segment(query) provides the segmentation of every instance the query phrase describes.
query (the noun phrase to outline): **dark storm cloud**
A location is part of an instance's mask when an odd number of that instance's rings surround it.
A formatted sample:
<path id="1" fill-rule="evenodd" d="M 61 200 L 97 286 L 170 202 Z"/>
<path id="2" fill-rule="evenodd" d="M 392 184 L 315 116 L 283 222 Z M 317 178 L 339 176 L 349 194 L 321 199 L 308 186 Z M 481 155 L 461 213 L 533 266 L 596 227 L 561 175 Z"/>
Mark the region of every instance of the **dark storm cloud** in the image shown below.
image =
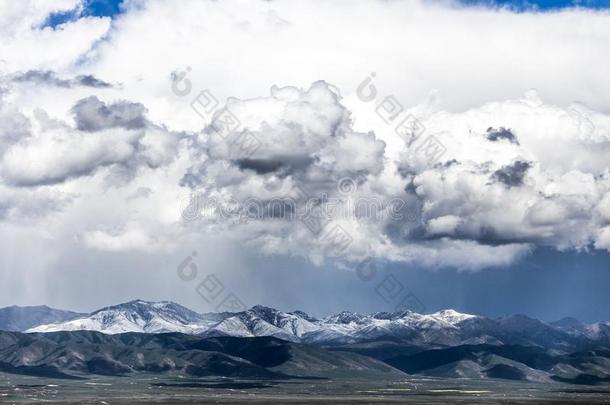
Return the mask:
<path id="1" fill-rule="evenodd" d="M 92 75 L 79 75 L 72 81 L 79 84 L 82 86 L 98 88 L 108 88 L 113 86 L 106 82 L 99 79 Z"/>
<path id="2" fill-rule="evenodd" d="M 205 168 L 200 168 L 192 167 L 194 168 L 189 168 L 182 178 L 180 179 L 179 184 L 182 187 L 187 187 L 191 189 L 196 189 L 204 184 L 203 178 L 205 172 Z"/>
<path id="3" fill-rule="evenodd" d="M 112 85 L 92 75 L 79 75 L 72 79 L 63 79 L 57 76 L 53 71 L 33 70 L 26 71 L 28 72 L 17 74 L 13 79 L 14 82 L 24 83 L 28 82 L 66 88 L 78 87 L 79 86 L 97 88 L 110 88 Z"/>
<path id="4" fill-rule="evenodd" d="M 487 130 L 485 137 L 490 141 L 495 142 L 502 140 L 507 140 L 512 143 L 519 144 L 517 139 L 513 132 L 509 129 L 502 127 L 496 129 L 491 127 L 490 126 Z"/>
<path id="5" fill-rule="evenodd" d="M 510 233 L 493 225 L 486 225 L 470 229 L 463 226 L 457 227 L 455 231 L 451 233 L 440 233 L 433 235 L 425 235 L 420 239 L 429 241 L 449 238 L 453 240 L 472 241 L 476 242 L 482 245 L 498 247 L 502 245 L 519 243 L 520 244 L 535 244 L 539 242 L 539 238 L 532 236 L 524 236 Z"/>
<path id="6" fill-rule="evenodd" d="M 13 78 L 13 82 L 31 82 L 39 84 L 46 84 L 59 87 L 70 87 L 70 81 L 58 78 L 53 71 L 30 70 L 24 73 L 19 74 Z"/>
<path id="7" fill-rule="evenodd" d="M 282 174 L 288 174 L 296 171 L 300 171 L 305 169 L 312 163 L 313 159 L 308 157 L 299 156 L 295 157 L 287 157 L 263 159 L 253 159 L 247 158 L 234 161 L 241 170 L 251 170 L 259 174 L 266 174 L 275 172 L 279 172 Z"/>
<path id="8" fill-rule="evenodd" d="M 523 185 L 523 180 L 528 169 L 532 167 L 532 165 L 530 162 L 522 161 L 515 161 L 513 164 L 505 166 L 500 169 L 496 170 L 493 175 L 494 179 L 510 187 L 515 187 Z"/>
<path id="9" fill-rule="evenodd" d="M 454 165 L 458 165 L 461 163 L 455 159 L 451 159 L 451 160 L 441 163 L 437 163 L 435 164 L 435 168 L 439 168 L 444 169 L 448 168 Z"/>
<path id="10" fill-rule="evenodd" d="M 74 115 L 77 128 L 83 131 L 93 132 L 105 129 L 119 127 L 127 129 L 140 129 L 145 127 L 146 123 L 145 113 L 146 109 L 142 104 L 129 102 L 125 101 L 121 101 L 107 105 L 94 96 L 90 96 L 77 102 L 72 109 Z"/>
<path id="11" fill-rule="evenodd" d="M 239 159 L 234 161 L 241 170 L 251 170 L 259 174 L 265 174 L 275 172 L 282 168 L 284 162 L 280 160 L 268 159 Z"/>

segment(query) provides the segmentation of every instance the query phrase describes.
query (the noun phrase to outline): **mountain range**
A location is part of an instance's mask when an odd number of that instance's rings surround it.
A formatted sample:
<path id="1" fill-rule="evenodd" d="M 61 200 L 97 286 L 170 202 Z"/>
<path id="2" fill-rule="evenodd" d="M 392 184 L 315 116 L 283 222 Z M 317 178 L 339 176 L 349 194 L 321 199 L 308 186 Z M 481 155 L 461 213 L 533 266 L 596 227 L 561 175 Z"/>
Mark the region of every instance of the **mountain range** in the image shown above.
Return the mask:
<path id="1" fill-rule="evenodd" d="M 419 314 L 411 311 L 383 312 L 368 314 L 345 312 L 318 319 L 301 311 L 285 312 L 259 305 L 241 312 L 207 313 L 201 314 L 170 301 L 154 302 L 136 300 L 100 309 L 88 314 L 54 310 L 47 307 L 0 308 L 0 330 L 28 332 L 49 332 L 86 330 L 112 334 L 131 332 L 150 333 L 176 332 L 209 337 L 223 336 L 244 337 L 270 336 L 294 342 L 329 345 L 349 344 L 381 339 L 390 339 L 418 346 L 454 346 L 468 344 L 517 344 L 569 350 L 610 342 L 610 322 L 586 324 L 572 318 L 565 318 L 556 322 L 548 323 L 521 315 L 517 315 L 495 319 L 445 310 L 430 314 Z"/>
<path id="2" fill-rule="evenodd" d="M 495 378 L 526 381 L 595 384 L 610 381 L 610 322 L 586 324 L 570 318 L 550 323 L 519 315 L 495 319 L 448 310 L 425 315 L 407 311 L 364 314 L 344 312 L 319 319 L 300 311 L 286 312 L 263 306 L 256 306 L 242 312 L 206 313 L 201 314 L 170 301 L 154 302 L 135 300 L 119 305 L 106 307 L 88 314 L 56 310 L 46 307 L 12 307 L 0 309 L 0 355 L 0 372 L 59 378 L 86 378 L 90 375 L 126 375 L 134 373 L 165 373 L 193 376 L 219 376 L 278 379 L 360 377 L 384 379 L 412 375 L 452 378 Z"/>

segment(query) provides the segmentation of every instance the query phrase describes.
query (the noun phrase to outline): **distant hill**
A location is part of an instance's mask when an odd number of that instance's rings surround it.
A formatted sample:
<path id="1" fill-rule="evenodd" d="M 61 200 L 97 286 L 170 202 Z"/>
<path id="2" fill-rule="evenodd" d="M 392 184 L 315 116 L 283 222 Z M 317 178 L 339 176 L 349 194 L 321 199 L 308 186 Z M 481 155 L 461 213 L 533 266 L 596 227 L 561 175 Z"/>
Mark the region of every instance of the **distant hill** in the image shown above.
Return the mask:
<path id="1" fill-rule="evenodd" d="M 47 306 L 27 306 L 23 307 L 15 306 L 5 307 L 0 309 L 0 330 L 9 331 L 23 331 L 43 324 L 60 323 L 79 317 L 86 315 L 86 314 L 79 313 L 54 309 Z"/>
<path id="2" fill-rule="evenodd" d="M 40 377 L 74 379 L 97 375 L 121 376 L 136 373 L 164 373 L 197 377 L 213 376 L 286 379 L 296 377 L 335 378 L 343 376 L 366 378 L 386 378 L 399 376 L 403 373 L 376 359 L 349 352 L 334 352 L 318 347 L 295 343 L 271 337 L 242 338 L 230 337 L 203 338 L 179 333 L 161 334 L 128 333 L 111 335 L 87 331 L 26 334 L 15 332 L 0 332 L 0 372 L 28 375 Z"/>

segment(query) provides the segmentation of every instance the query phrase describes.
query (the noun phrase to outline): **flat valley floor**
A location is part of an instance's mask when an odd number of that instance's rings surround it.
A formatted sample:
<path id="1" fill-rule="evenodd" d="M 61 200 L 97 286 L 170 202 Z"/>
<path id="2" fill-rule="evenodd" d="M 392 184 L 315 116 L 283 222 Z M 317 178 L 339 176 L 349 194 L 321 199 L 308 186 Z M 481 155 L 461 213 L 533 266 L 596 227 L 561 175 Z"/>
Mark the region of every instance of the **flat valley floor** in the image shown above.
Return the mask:
<path id="1" fill-rule="evenodd" d="M 297 379 L 283 380 L 250 380 L 246 379 L 161 377 L 157 375 L 143 375 L 124 377 L 99 377 L 80 380 L 60 380 L 0 373 L 0 404 L 106 404 L 110 405 L 139 404 L 341 404 L 536 404 L 542 403 L 563 404 L 610 404 L 610 384 L 591 386 L 525 383 L 502 380 L 487 380 L 412 378 L 388 381 L 356 380 Z"/>

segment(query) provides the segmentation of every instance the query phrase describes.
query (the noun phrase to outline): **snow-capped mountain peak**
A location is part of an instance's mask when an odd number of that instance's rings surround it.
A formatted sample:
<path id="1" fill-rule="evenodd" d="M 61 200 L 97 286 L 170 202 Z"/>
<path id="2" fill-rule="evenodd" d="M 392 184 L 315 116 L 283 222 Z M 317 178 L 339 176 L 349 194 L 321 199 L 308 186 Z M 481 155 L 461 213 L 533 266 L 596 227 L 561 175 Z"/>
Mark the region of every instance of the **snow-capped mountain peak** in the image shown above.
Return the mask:
<path id="1" fill-rule="evenodd" d="M 169 301 L 152 302 L 140 300 L 134 300 L 129 302 L 113 306 L 105 307 L 90 314 L 90 316 L 94 316 L 98 314 L 111 315 L 122 313 L 134 322 L 149 322 L 157 317 L 170 321 L 178 322 L 182 324 L 187 324 L 200 321 L 203 316 L 187 308 L 173 302 Z"/>
<path id="2" fill-rule="evenodd" d="M 355 312 L 345 311 L 340 312 L 340 313 L 327 317 L 323 319 L 324 322 L 330 324 L 343 324 L 360 323 L 365 317 L 365 316 Z"/>
<path id="3" fill-rule="evenodd" d="M 287 340 L 310 342 L 326 341 L 333 342 L 347 342 L 377 338 L 381 336 L 413 334 L 416 330 L 421 332 L 424 340 L 431 339 L 427 336 L 433 334 L 434 338 L 447 341 L 451 339 L 442 336 L 447 333 L 454 333 L 455 325 L 474 316 L 450 310 L 445 310 L 429 315 L 418 314 L 411 311 L 381 312 L 370 314 L 362 314 L 346 311 L 319 320 L 301 311 L 285 312 L 259 305 L 238 313 L 199 314 L 171 301 L 151 302 L 137 299 L 129 302 L 100 309 L 89 314 L 66 322 L 37 326 L 27 332 L 47 332 L 63 330 L 93 330 L 111 334 L 127 332 L 178 332 L 210 336 L 225 335 L 245 337 L 262 336 L 273 336 Z"/>
<path id="4" fill-rule="evenodd" d="M 171 332 L 198 333 L 205 330 L 205 326 L 212 322 L 204 316 L 178 304 L 169 301 L 151 302 L 140 300 L 134 300 L 129 302 L 113 306 L 105 307 L 89 314 L 63 323 L 43 325 L 32 328 L 26 332 L 48 332 L 64 330 L 93 330 L 111 334 L 127 332 L 145 332 L 154 333 Z"/>
<path id="5" fill-rule="evenodd" d="M 205 333 L 209 335 L 220 334 L 247 336 L 273 336 L 287 340 L 299 340 L 304 334 L 315 331 L 318 327 L 315 323 L 315 319 L 301 311 L 297 311 L 293 313 L 288 313 L 277 310 L 273 308 L 258 305 L 242 312 L 229 315 L 216 325 L 213 326 Z"/>
<path id="6" fill-rule="evenodd" d="M 432 314 L 430 316 L 441 320 L 453 325 L 457 324 L 466 320 L 476 318 L 476 315 L 466 314 L 458 312 L 452 309 L 445 309 L 447 310 L 442 310 Z"/>
<path id="7" fill-rule="evenodd" d="M 463 313 L 448 309 L 429 314 L 421 314 L 410 311 L 382 312 L 363 314 L 346 311 L 320 319 L 315 318 L 301 311 L 286 312 L 260 305 L 235 313 L 213 313 L 199 314 L 171 301 L 152 302 L 140 300 L 107 307 L 66 321 L 32 327 L 26 332 L 41 332 L 91 330 L 111 334 L 130 332 L 145 332 L 150 333 L 177 332 L 207 336 L 233 336 L 244 337 L 271 336 L 295 342 L 331 344 L 345 344 L 378 340 L 403 341 L 411 345 L 438 345 L 449 346 L 481 343 L 500 344 L 507 342 L 529 345 L 544 345 L 550 342 L 560 348 L 580 342 L 595 340 L 610 340 L 610 323 L 603 322 L 587 325 L 571 319 L 548 323 L 521 315 L 517 315 L 495 319 Z"/>

